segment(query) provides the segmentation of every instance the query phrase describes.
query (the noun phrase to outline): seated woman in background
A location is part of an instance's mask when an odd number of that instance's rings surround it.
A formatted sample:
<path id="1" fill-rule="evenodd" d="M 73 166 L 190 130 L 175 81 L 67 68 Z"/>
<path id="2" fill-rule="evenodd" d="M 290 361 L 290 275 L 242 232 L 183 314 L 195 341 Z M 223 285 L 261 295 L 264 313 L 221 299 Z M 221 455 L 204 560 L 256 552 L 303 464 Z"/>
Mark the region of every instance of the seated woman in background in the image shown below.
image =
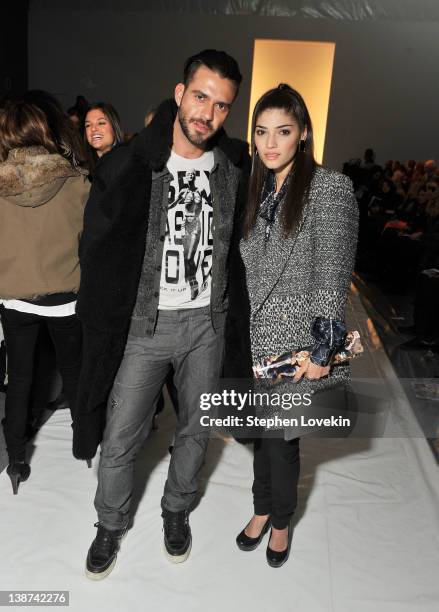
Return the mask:
<path id="1" fill-rule="evenodd" d="M 82 338 L 81 325 L 75 313 L 76 295 L 79 289 L 80 273 L 78 254 L 78 242 L 83 226 L 84 207 L 90 190 L 83 171 L 59 151 L 71 151 L 70 143 L 57 140 L 48 122 L 46 114 L 36 105 L 21 101 L 9 104 L 0 111 L 0 274 L 1 317 L 8 357 L 8 383 L 3 424 L 9 461 L 7 471 L 16 495 L 20 481 L 26 481 L 30 474 L 30 466 L 26 463 L 27 421 L 34 367 L 35 348 L 40 328 L 46 326 L 56 349 L 56 360 L 73 418 L 80 367 Z"/>
<path id="2" fill-rule="evenodd" d="M 98 102 L 90 107 L 86 114 L 84 124 L 84 135 L 87 155 L 88 167 L 91 176 L 93 176 L 97 163 L 102 156 L 110 151 L 115 146 L 124 142 L 124 136 L 118 113 L 111 104 L 103 102 Z"/>

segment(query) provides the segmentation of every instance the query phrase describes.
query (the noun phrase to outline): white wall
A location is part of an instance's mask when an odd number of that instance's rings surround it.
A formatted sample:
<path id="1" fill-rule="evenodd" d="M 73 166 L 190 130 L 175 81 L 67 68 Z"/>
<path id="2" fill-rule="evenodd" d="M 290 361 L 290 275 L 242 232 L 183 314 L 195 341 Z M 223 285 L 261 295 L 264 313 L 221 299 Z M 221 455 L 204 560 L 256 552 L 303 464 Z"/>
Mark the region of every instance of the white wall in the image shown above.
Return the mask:
<path id="1" fill-rule="evenodd" d="M 172 94 L 174 86 L 180 79 L 184 60 L 190 55 L 206 47 L 225 49 L 237 59 L 245 78 L 241 92 L 226 126 L 232 136 L 246 138 L 253 44 L 254 38 L 270 38 L 327 41 L 335 41 L 336 47 L 324 159 L 326 165 L 339 169 L 347 158 L 361 156 L 366 147 L 373 146 L 379 159 L 439 158 L 437 107 L 439 96 L 438 59 L 439 22 L 423 23 L 385 22 L 353 22 L 317 19 L 302 20 L 274 17 L 226 16 L 110 11 L 52 11 L 32 9 L 29 18 L 29 87 L 47 89 L 58 95 L 66 106 L 72 105 L 78 92 L 93 100 L 111 101 L 120 112 L 125 126 L 130 130 L 137 130 L 142 126 L 145 109 Z"/>

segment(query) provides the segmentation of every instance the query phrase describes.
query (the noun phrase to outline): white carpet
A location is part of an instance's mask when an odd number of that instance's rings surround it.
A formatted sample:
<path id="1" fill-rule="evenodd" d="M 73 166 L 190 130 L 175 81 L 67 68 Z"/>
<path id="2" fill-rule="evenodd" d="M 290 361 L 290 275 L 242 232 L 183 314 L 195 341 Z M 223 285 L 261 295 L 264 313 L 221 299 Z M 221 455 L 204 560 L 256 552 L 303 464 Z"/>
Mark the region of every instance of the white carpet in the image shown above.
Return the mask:
<path id="1" fill-rule="evenodd" d="M 247 554 L 238 550 L 233 540 L 251 515 L 251 457 L 249 449 L 232 441 L 212 440 L 203 476 L 204 495 L 191 517 L 193 548 L 187 563 L 172 566 L 163 556 L 161 523 L 159 503 L 168 463 L 167 446 L 171 435 L 172 415 L 162 415 L 159 431 L 152 434 L 139 457 L 136 495 L 140 498 L 133 526 L 123 543 L 114 572 L 101 583 L 92 583 L 84 575 L 84 558 L 95 533 L 93 499 L 96 482 L 96 465 L 91 469 L 70 457 L 71 434 L 66 410 L 58 412 L 46 424 L 36 440 L 30 480 L 20 486 L 18 496 L 13 496 L 6 472 L 0 478 L 1 513 L 0 536 L 2 547 L 0 570 L 2 590 L 69 590 L 71 611 L 161 610 L 242 610 L 248 607 L 257 611 L 279 610 L 353 612 L 424 612 L 438 610 L 439 592 L 437 573 L 439 562 L 437 498 L 434 486 L 436 468 L 426 443 L 421 440 L 388 439 L 376 440 L 303 440 L 299 506 L 290 561 L 278 571 L 267 566 L 265 559 L 265 541 L 258 550 Z"/>

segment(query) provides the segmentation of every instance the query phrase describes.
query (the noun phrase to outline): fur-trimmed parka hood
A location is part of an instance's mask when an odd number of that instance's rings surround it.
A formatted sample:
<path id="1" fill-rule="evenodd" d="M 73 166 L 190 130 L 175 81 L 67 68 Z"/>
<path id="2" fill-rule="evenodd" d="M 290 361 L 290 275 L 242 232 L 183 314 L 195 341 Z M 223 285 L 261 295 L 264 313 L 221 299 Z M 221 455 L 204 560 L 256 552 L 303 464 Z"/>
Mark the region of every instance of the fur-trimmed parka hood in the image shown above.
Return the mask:
<path id="1" fill-rule="evenodd" d="M 60 190 L 68 178 L 87 174 L 84 170 L 73 168 L 65 158 L 58 154 L 49 153 L 43 146 L 30 146 L 11 150 L 6 161 L 0 164 L 0 196 L 16 205 L 26 207 L 38 207 L 50 201 Z"/>

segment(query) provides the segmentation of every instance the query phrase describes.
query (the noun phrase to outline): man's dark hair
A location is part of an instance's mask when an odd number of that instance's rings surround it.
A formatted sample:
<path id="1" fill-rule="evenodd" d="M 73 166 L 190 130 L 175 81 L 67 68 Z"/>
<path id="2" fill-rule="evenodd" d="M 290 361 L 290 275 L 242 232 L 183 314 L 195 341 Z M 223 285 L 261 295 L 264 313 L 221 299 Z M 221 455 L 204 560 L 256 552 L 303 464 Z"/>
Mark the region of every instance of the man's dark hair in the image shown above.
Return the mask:
<path id="1" fill-rule="evenodd" d="M 238 90 L 242 77 L 238 64 L 235 59 L 223 51 L 219 51 L 214 49 L 206 49 L 186 59 L 184 67 L 184 74 L 183 78 L 185 87 L 191 81 L 197 69 L 201 66 L 205 66 L 209 69 L 219 74 L 221 78 L 226 78 L 234 82 Z"/>

